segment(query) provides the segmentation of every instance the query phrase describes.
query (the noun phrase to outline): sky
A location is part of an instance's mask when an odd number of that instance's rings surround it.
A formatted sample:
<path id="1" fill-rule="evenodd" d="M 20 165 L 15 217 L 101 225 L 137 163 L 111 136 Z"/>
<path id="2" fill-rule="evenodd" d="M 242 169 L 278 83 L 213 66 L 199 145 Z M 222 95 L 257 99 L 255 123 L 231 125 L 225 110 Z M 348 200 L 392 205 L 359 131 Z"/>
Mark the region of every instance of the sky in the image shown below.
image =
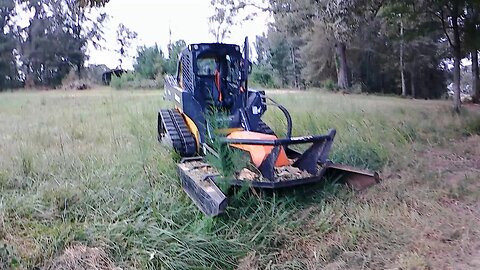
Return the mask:
<path id="1" fill-rule="evenodd" d="M 172 41 L 183 39 L 186 43 L 215 42 L 214 36 L 209 33 L 208 17 L 212 15 L 214 11 L 209 0 L 111 0 L 105 7 L 105 12 L 111 17 L 105 25 L 105 50 L 96 50 L 90 46 L 89 50 L 90 58 L 87 64 L 105 64 L 110 68 L 114 68 L 119 64 L 118 60 L 119 56 L 114 51 L 119 48 L 116 42 L 116 30 L 119 23 L 123 23 L 128 28 L 138 33 L 138 37 L 133 43 L 129 51 L 131 59 L 123 61 L 123 68 L 132 69 L 133 59 L 137 47 L 144 45 L 150 46 L 157 43 L 166 54 L 166 47 L 170 38 L 169 29 L 171 29 L 171 37 Z M 242 44 L 245 36 L 249 37 L 250 43 L 255 40 L 255 36 L 261 34 L 267 30 L 267 24 L 270 19 L 267 14 L 260 14 L 251 21 L 243 22 L 241 26 L 235 26 L 230 37 L 222 41 L 226 43 Z"/>

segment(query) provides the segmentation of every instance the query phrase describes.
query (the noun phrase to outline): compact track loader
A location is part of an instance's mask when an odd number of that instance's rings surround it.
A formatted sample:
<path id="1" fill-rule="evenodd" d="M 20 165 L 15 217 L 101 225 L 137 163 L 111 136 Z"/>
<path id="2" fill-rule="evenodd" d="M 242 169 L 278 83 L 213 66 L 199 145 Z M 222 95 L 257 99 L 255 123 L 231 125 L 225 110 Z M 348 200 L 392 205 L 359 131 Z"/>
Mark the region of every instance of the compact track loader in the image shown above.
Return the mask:
<path id="1" fill-rule="evenodd" d="M 342 174 L 345 183 L 355 190 L 361 190 L 380 181 L 378 174 L 335 163 L 328 159 L 336 132 L 333 128 L 323 135 L 311 135 L 300 137 L 292 137 L 292 120 L 286 108 L 267 97 L 264 92 L 248 88 L 248 76 L 251 71 L 251 63 L 249 59 L 248 37 L 242 49 L 236 44 L 211 43 L 191 44 L 180 53 L 176 77 L 166 75 L 165 80 L 165 94 L 164 98 L 174 103 L 174 108 L 160 110 L 158 114 L 158 138 L 160 142 L 171 146 L 181 156 L 181 160 L 177 166 L 182 185 L 186 192 L 204 214 L 214 216 L 221 214 L 227 206 L 227 197 L 220 187 L 229 186 L 247 186 L 264 189 L 280 189 L 322 182 L 332 178 L 327 175 Z M 261 119 L 269 104 L 278 107 L 286 117 L 287 127 L 286 137 L 278 138 L 273 130 Z M 227 174 L 217 165 L 229 163 L 238 166 L 243 163 L 233 159 L 224 153 L 241 153 L 242 160 L 246 160 L 244 166 L 236 169 Z M 294 146 L 304 146 L 305 151 L 294 150 Z"/>

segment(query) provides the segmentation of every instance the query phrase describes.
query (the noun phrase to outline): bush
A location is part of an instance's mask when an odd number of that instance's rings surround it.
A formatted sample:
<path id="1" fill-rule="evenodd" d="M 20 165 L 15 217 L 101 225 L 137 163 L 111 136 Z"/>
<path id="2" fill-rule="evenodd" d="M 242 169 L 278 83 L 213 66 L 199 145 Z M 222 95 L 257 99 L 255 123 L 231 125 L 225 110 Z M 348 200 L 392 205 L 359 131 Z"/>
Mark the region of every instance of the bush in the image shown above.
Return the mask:
<path id="1" fill-rule="evenodd" d="M 269 71 L 264 67 L 256 66 L 255 65 L 251 75 L 252 84 L 257 85 L 264 87 L 271 88 L 277 88 L 277 86 L 274 81 L 273 77 Z"/>
<path id="2" fill-rule="evenodd" d="M 326 89 L 330 91 L 334 91 L 338 89 L 337 85 L 332 79 L 328 79 L 324 81 L 323 80 L 322 86 Z"/>
<path id="3" fill-rule="evenodd" d="M 365 84 L 361 82 L 356 82 L 358 83 L 354 83 L 350 89 L 350 92 L 354 94 L 360 94 L 366 91 L 366 86 Z"/>
<path id="4" fill-rule="evenodd" d="M 133 72 L 127 72 L 119 77 L 113 76 L 111 81 L 110 86 L 118 90 L 125 89 L 159 89 L 163 88 L 164 84 L 163 77 L 159 76 L 156 80 L 142 78 L 141 76 Z"/>
<path id="5" fill-rule="evenodd" d="M 75 69 L 71 69 L 67 76 L 62 80 L 62 84 L 61 88 L 65 90 L 85 90 L 93 88 L 93 87 L 96 83 L 86 76 L 82 78 L 79 78 L 79 77 L 76 70 Z"/>

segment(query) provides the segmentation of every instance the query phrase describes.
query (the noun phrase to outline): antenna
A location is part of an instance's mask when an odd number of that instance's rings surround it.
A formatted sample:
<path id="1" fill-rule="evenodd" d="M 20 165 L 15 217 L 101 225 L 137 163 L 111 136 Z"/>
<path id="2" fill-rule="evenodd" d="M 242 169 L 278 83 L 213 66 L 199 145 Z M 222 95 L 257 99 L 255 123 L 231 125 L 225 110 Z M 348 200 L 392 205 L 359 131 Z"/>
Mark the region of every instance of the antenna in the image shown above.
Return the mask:
<path id="1" fill-rule="evenodd" d="M 171 24 L 171 20 L 169 20 L 169 42 L 167 48 L 168 52 L 168 56 L 169 58 L 171 57 L 172 43 L 172 33 Z"/>
<path id="2" fill-rule="evenodd" d="M 248 36 L 246 36 L 244 42 L 244 57 L 243 61 L 244 83 L 245 88 L 244 89 L 245 93 L 244 94 L 244 98 L 243 103 L 244 101 L 244 107 L 248 106 L 247 105 L 248 93 L 248 78 L 250 66 L 249 55 L 249 45 Z"/>
<path id="3" fill-rule="evenodd" d="M 171 24 L 169 21 L 169 44 L 173 43 L 172 42 L 172 33 Z"/>

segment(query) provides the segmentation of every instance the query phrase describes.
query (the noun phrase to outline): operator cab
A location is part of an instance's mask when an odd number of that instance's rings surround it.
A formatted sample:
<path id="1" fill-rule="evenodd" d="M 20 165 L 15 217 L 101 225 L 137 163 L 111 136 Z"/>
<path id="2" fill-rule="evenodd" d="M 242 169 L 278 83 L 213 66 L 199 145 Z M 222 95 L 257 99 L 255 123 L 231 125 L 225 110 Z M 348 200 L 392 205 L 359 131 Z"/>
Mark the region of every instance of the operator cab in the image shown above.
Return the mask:
<path id="1" fill-rule="evenodd" d="M 234 103 L 236 97 L 240 89 L 240 59 L 236 59 L 228 54 L 226 55 L 202 55 L 197 60 L 197 84 L 199 87 L 198 91 L 200 91 L 206 96 L 205 99 L 212 103 L 211 105 L 219 106 L 227 109 L 231 109 Z"/>
<path id="2" fill-rule="evenodd" d="M 236 109 L 241 107 L 241 101 L 240 94 L 243 89 L 241 86 L 241 74 L 242 56 L 239 45 L 215 43 L 203 43 L 201 44 L 193 44 L 187 47 L 181 54 L 179 64 L 177 75 L 178 84 L 185 90 L 189 90 L 204 110 L 209 110 L 213 107 L 232 113 Z M 190 67 L 188 71 L 184 69 Z"/>

